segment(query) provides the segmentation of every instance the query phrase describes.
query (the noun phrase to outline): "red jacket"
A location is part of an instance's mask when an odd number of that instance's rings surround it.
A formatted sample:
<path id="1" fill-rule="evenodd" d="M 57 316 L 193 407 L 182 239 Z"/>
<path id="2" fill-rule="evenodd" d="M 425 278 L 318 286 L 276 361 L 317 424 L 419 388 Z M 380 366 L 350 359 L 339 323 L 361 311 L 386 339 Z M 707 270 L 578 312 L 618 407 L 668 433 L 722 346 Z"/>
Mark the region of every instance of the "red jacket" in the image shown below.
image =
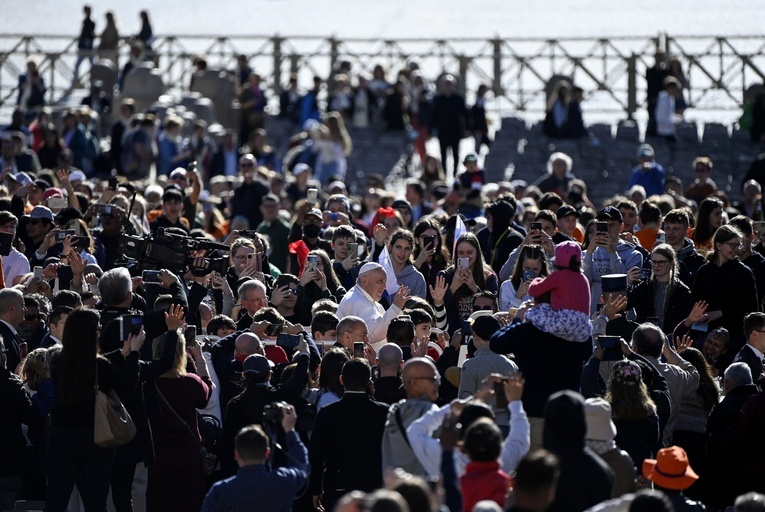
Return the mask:
<path id="1" fill-rule="evenodd" d="M 460 479 L 464 511 L 471 511 L 476 504 L 483 500 L 491 500 L 504 508 L 506 496 L 511 486 L 511 479 L 505 472 L 500 469 L 497 461 L 490 462 L 471 462 L 466 466 L 465 473 Z"/>

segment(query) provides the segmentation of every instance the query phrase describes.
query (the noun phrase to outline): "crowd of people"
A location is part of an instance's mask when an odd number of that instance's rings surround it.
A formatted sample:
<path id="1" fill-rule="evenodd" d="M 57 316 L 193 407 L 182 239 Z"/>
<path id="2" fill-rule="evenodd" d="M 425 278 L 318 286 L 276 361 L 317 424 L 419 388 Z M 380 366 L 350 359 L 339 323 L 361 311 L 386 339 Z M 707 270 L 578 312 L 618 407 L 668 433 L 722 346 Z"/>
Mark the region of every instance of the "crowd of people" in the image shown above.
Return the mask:
<path id="1" fill-rule="evenodd" d="M 447 511 L 765 510 L 765 394 L 759 389 L 765 355 L 765 224 L 762 212 L 763 161 L 755 162 L 742 187 L 743 200 L 733 204 L 712 179 L 713 161 L 704 155 L 691 162 L 699 176 L 686 190 L 655 161 L 653 147 L 642 144 L 623 194 L 594 206 L 568 155 L 554 152 L 538 182 L 487 182 L 476 152 L 459 157 L 459 140 L 475 135 L 477 149 L 491 141 L 480 125 L 482 102 L 467 110 L 451 75 L 441 76 L 437 94 L 412 65 L 391 85 L 379 66 L 363 99 L 353 87 L 347 62 L 303 95 L 294 82 L 281 99 L 281 112 L 301 127 L 284 157 L 268 145 L 260 77 L 243 59 L 240 63 L 242 126 L 213 138 L 202 121 L 188 127 L 182 117 L 137 111 L 131 99 L 123 100 L 113 122 L 92 113 L 96 106 L 68 111 L 58 128 L 44 109 L 29 123 L 19 108 L 3 133 L 0 151 L 0 366 L 0 510 L 12 510 L 17 500 L 44 501 L 46 511 Z M 380 175 L 368 175 L 359 194 L 349 193 L 344 160 L 353 145 L 344 124 L 369 125 L 380 116 L 395 129 L 410 128 L 422 138 L 421 175 L 410 177 L 399 194 Z M 114 443 L 99 442 L 103 400 L 109 400 L 134 430 Z M 549 129 L 571 130 L 569 90 L 562 84 L 553 103 Z M 424 140 L 439 137 L 441 157 L 425 154 Z M 451 149 L 455 180 L 448 185 L 442 164 Z M 326 83 L 330 100 L 324 106 L 315 99 Z M 82 34 L 94 34 L 89 7 Z M 101 138 L 111 139 L 110 151 L 99 153 Z"/>

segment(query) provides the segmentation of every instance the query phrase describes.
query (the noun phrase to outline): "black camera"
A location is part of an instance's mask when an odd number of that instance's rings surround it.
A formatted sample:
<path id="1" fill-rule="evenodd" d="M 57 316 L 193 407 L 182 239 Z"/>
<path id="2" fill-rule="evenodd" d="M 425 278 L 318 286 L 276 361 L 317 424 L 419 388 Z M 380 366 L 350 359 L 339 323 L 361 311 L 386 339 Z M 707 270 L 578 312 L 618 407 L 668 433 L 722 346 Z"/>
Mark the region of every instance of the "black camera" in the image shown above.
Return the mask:
<path id="1" fill-rule="evenodd" d="M 265 405 L 263 409 L 263 418 L 264 424 L 275 425 L 280 425 L 282 421 L 283 417 L 283 411 L 282 409 L 288 405 L 286 402 L 281 401 L 275 402 Z"/>
<path id="2" fill-rule="evenodd" d="M 190 270 L 195 275 L 201 277 L 214 271 L 224 275 L 228 268 L 228 258 L 220 257 L 205 258 L 207 263 L 206 267 L 198 267 L 193 265 L 194 258 L 189 253 L 202 250 L 210 251 L 219 250 L 228 251 L 229 247 L 223 244 L 204 239 L 193 238 L 181 233 L 174 233 L 169 229 L 159 228 L 156 233 L 143 238 L 126 234 L 122 235 L 120 241 L 120 251 L 123 256 L 138 263 L 138 270 L 167 269 L 177 273 L 184 273 Z"/>

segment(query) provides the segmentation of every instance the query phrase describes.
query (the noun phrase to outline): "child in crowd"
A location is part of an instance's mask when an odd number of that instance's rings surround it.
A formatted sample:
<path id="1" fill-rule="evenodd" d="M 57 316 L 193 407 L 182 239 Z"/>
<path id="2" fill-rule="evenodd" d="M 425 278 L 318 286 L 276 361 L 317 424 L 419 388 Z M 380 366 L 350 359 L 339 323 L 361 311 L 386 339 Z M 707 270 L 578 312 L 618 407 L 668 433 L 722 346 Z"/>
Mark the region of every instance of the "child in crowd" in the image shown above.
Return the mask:
<path id="1" fill-rule="evenodd" d="M 525 313 L 525 319 L 530 321 L 539 329 L 570 341 L 583 342 L 592 336 L 592 324 L 589 316 L 590 288 L 588 281 L 581 271 L 582 253 L 581 247 L 575 242 L 566 240 L 555 247 L 555 271 L 545 278 L 536 278 L 529 287 L 529 294 L 537 300 L 537 305 Z M 549 301 L 543 299 L 549 293 Z"/>
<path id="2" fill-rule="evenodd" d="M 495 501 L 500 507 L 504 507 L 506 497 L 511 485 L 510 477 L 500 468 L 499 459 L 502 448 L 502 435 L 498 427 L 491 419 L 482 418 L 471 425 L 465 434 L 462 450 L 469 456 L 470 460 L 465 469 L 465 473 L 460 479 L 463 501 L 463 510 L 473 510 L 474 505 L 483 500 Z"/>

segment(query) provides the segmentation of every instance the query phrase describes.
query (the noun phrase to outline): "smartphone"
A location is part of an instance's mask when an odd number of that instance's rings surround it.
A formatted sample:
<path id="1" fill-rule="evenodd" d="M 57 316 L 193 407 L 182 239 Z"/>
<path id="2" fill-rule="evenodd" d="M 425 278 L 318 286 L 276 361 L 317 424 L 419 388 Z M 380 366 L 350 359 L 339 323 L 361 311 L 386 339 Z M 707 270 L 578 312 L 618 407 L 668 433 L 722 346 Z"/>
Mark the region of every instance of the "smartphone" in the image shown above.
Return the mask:
<path id="1" fill-rule="evenodd" d="M 108 181 L 108 188 L 114 190 L 116 190 L 118 185 L 118 178 L 116 177 L 111 177 Z"/>
<path id="2" fill-rule="evenodd" d="M 503 378 L 503 382 L 494 382 L 494 389 L 496 408 L 505 410 L 508 406 L 508 402 L 505 393 L 503 383 L 507 380 Z"/>
<path id="3" fill-rule="evenodd" d="M 142 273 L 142 279 L 145 284 L 158 283 L 160 282 L 159 275 L 161 271 L 157 270 L 144 270 Z"/>
<path id="4" fill-rule="evenodd" d="M 349 244 L 349 254 L 348 252 L 349 257 L 356 257 L 356 259 L 359 255 L 359 251 L 358 253 L 359 248 L 359 244 L 354 242 Z"/>
<path id="5" fill-rule="evenodd" d="M 72 236 L 72 237 L 76 236 L 74 230 L 59 230 L 55 235 L 55 241 L 58 242 L 64 242 L 67 236 Z"/>
<path id="6" fill-rule="evenodd" d="M 318 265 L 318 256 L 314 254 L 315 255 L 308 255 L 306 259 L 305 271 L 306 270 L 307 271 L 316 269 Z"/>
<path id="7" fill-rule="evenodd" d="M 65 209 L 68 205 L 68 201 L 66 198 L 58 197 L 53 197 L 48 200 L 48 207 L 52 209 Z"/>
<path id="8" fill-rule="evenodd" d="M 266 335 L 267 336 L 271 338 L 276 337 L 274 336 L 280 335 L 284 327 L 284 324 L 271 324 L 264 331 Z"/>
<path id="9" fill-rule="evenodd" d="M 472 335 L 472 327 L 471 323 L 467 320 L 463 320 L 461 323 L 461 331 L 463 336 L 463 340 L 464 342 L 464 337 L 468 335 Z"/>
<path id="10" fill-rule="evenodd" d="M 709 330 L 709 325 L 706 323 L 693 323 L 691 327 L 692 332 L 693 331 L 706 332 Z"/>
<path id="11" fill-rule="evenodd" d="M 655 239 L 657 244 L 658 243 L 666 243 L 666 237 L 665 233 L 657 233 Z"/>
<path id="12" fill-rule="evenodd" d="M 140 332 L 143 325 L 143 315 L 128 314 L 120 316 L 120 332 L 122 341 L 127 340 L 130 335 L 137 336 Z"/>
<path id="13" fill-rule="evenodd" d="M 542 223 L 540 222 L 531 222 L 531 224 L 530 226 L 532 231 L 538 231 L 536 232 L 542 231 Z"/>
<path id="14" fill-rule="evenodd" d="M 306 200 L 308 203 L 315 204 L 318 202 L 318 190 L 314 188 L 310 188 L 309 190 L 308 188 Z"/>
<path id="15" fill-rule="evenodd" d="M 9 233 L 0 232 L 0 256 L 8 256 L 11 252 L 14 235 Z"/>
<path id="16" fill-rule="evenodd" d="M 101 215 L 112 215 L 113 213 L 113 205 L 96 204 L 96 212 Z"/>
<path id="17" fill-rule="evenodd" d="M 27 357 L 28 353 L 28 346 L 27 342 L 22 342 L 18 344 L 18 346 L 19 356 L 22 360 Z"/>
<path id="18" fill-rule="evenodd" d="M 429 236 L 423 236 L 422 238 L 424 246 L 427 248 L 429 247 L 431 248 L 435 247 L 436 237 L 431 235 Z"/>
<path id="19" fill-rule="evenodd" d="M 330 220 L 335 221 L 339 220 L 339 213 L 335 212 L 330 212 L 329 215 L 328 214 Z"/>
<path id="20" fill-rule="evenodd" d="M 623 358 L 620 347 L 620 340 L 619 336 L 606 336 L 602 335 L 598 337 L 598 343 L 604 352 L 603 361 L 615 361 L 622 360 Z"/>
<path id="21" fill-rule="evenodd" d="M 253 261 L 255 257 L 255 253 L 248 253 L 246 256 L 247 266 L 252 266 Z"/>
<path id="22" fill-rule="evenodd" d="M 284 333 L 279 333 L 275 344 L 283 348 L 294 349 L 298 347 L 301 340 L 301 336 L 292 334 Z"/>
<path id="23" fill-rule="evenodd" d="M 38 267 L 34 267 L 34 278 L 41 279 L 43 279 L 43 274 L 44 270 L 43 267 L 36 266 Z"/>
<path id="24" fill-rule="evenodd" d="M 364 358 L 364 343 L 362 342 L 354 342 L 353 347 L 353 357 L 356 358 Z"/>
<path id="25" fill-rule="evenodd" d="M 184 331 L 184 338 L 186 342 L 187 347 L 192 346 L 196 344 L 197 328 L 195 325 L 188 325 Z"/>
<path id="26" fill-rule="evenodd" d="M 534 271 L 531 270 L 527 270 L 523 272 L 523 281 L 531 280 L 535 278 L 535 275 Z"/>
<path id="27" fill-rule="evenodd" d="M 608 231 L 608 223 L 606 222 L 597 222 L 596 225 L 596 231 L 599 233 L 607 233 Z"/>
<path id="28" fill-rule="evenodd" d="M 469 259 L 467 258 L 458 258 L 457 267 L 457 271 L 468 270 L 469 268 Z"/>
<path id="29" fill-rule="evenodd" d="M 640 277 L 642 281 L 647 281 L 651 279 L 651 269 L 641 268 L 640 273 L 641 277 Z"/>

